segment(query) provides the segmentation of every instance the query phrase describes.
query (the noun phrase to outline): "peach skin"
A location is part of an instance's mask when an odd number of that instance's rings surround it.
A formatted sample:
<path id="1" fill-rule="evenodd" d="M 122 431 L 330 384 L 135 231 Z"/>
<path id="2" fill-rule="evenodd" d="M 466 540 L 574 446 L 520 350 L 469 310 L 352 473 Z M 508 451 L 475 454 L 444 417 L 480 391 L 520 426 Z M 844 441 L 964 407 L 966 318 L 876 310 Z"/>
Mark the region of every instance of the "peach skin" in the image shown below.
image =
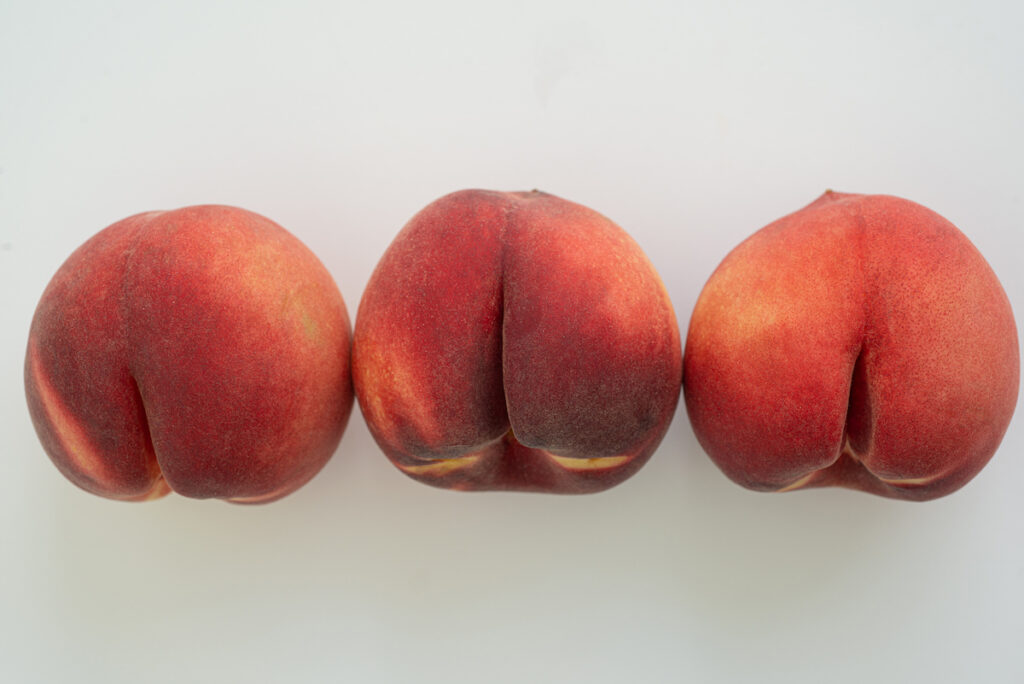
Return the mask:
<path id="1" fill-rule="evenodd" d="M 468 490 L 514 490 L 577 493 L 602 491 L 628 478 L 646 462 L 666 432 L 679 397 L 681 378 L 680 336 L 671 303 L 657 273 L 636 243 L 618 226 L 590 209 L 538 191 L 514 193 L 468 190 L 444 196 L 421 211 L 398 234 L 373 273 L 359 307 L 354 334 L 353 373 L 356 393 L 371 433 L 391 461 L 409 477 L 440 487 Z"/>
<path id="2" fill-rule="evenodd" d="M 297 489 L 315 475 L 332 455 L 343 433 L 353 401 L 349 366 L 350 326 L 343 299 L 327 270 L 300 241 L 270 220 L 241 209 L 221 206 L 201 206 L 135 215 L 104 229 L 79 247 L 58 270 L 40 300 L 30 329 L 25 366 L 26 395 L 32 419 L 44 448 L 59 470 L 79 487 L 98 495 L 124 501 L 158 498 L 172 490 L 187 496 L 250 503 L 273 501 Z"/>
<path id="3" fill-rule="evenodd" d="M 972 479 L 995 453 L 1013 413 L 1018 395 L 1019 354 L 1016 328 L 1009 301 L 991 268 L 970 241 L 947 220 L 918 204 L 890 196 L 831 193 L 762 229 L 732 251 L 709 279 L 694 308 L 684 355 L 684 398 L 693 429 L 701 445 L 729 478 L 748 488 L 773 492 L 834 484 L 898 499 L 927 500 L 950 494 Z"/>

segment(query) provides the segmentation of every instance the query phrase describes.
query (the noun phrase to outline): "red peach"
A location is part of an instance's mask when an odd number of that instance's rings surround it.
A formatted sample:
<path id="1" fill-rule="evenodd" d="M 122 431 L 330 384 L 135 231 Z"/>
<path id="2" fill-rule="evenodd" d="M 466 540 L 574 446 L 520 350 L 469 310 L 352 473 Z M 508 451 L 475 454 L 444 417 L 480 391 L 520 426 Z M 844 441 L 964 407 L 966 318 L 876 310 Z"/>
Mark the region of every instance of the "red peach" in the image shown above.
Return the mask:
<path id="1" fill-rule="evenodd" d="M 328 271 L 300 241 L 270 220 L 243 210 L 218 205 L 133 215 L 99 232 L 74 252 L 55 274 L 40 300 L 30 330 L 25 368 L 26 393 L 31 416 L 46 452 L 61 471 L 80 488 L 105 497 L 127 500 L 157 499 L 172 490 L 190 497 L 213 497 L 248 503 L 272 501 L 292 492 L 313 477 L 333 454 L 344 430 L 353 400 L 349 367 L 350 327 L 345 305 Z"/>
<path id="2" fill-rule="evenodd" d="M 403 228 L 380 261 L 364 293 L 357 316 L 352 354 L 355 389 L 371 432 L 391 461 L 410 477 L 439 487 L 580 493 L 603 490 L 628 478 L 646 462 L 668 428 L 680 393 L 681 355 L 679 332 L 669 298 L 655 270 L 635 242 L 619 227 L 590 209 L 541 192 L 508 193 L 470 190 L 448 195 L 426 207 Z"/>
<path id="3" fill-rule="evenodd" d="M 1010 421 L 1018 395 L 1019 355 L 1016 328 L 1009 301 L 992 270 L 969 240 L 947 220 L 920 205 L 890 196 L 867 196 L 828 192 L 812 204 L 761 229 L 730 253 L 710 278 L 695 307 L 688 334 L 684 362 L 684 399 L 700 444 L 727 476 L 746 487 L 773 492 L 833 484 L 895 498 L 925 500 L 949 494 L 971 480 L 992 457 Z"/>

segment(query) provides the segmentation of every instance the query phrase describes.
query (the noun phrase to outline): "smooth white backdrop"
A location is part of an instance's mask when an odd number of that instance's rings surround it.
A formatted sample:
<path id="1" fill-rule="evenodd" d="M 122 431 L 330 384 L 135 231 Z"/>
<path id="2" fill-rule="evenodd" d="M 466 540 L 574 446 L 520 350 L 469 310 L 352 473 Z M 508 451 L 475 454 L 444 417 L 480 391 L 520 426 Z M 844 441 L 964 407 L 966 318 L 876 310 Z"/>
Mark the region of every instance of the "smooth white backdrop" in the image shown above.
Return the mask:
<path id="1" fill-rule="evenodd" d="M 49 463 L 33 432 L 23 397 L 21 367 L 32 310 L 52 273 L 80 242 L 119 218 L 141 211 L 212 202 L 243 206 L 274 219 L 307 243 L 333 273 L 353 315 L 373 266 L 401 225 L 427 202 L 460 188 L 541 189 L 590 206 L 621 224 L 646 250 L 667 284 L 683 333 L 699 289 L 722 257 L 746 235 L 829 189 L 897 194 L 931 207 L 961 227 L 989 260 L 1019 313 L 1024 311 L 1024 10 L 1012 2 L 481 2 L 5 2 L 0 7 L 0 409 L 5 430 L 0 469 L 0 678 L 6 682 L 993 682 L 1024 682 L 1024 419 L 1018 414 L 991 465 L 962 491 L 936 502 L 911 505 L 838 489 L 765 496 L 727 482 L 698 447 L 682 408 L 651 464 L 617 489 L 589 497 L 445 493 L 405 479 L 376 449 L 357 410 L 334 459 L 314 481 L 291 497 L 261 508 L 176 497 L 138 506 L 101 500 L 74 489 Z"/>

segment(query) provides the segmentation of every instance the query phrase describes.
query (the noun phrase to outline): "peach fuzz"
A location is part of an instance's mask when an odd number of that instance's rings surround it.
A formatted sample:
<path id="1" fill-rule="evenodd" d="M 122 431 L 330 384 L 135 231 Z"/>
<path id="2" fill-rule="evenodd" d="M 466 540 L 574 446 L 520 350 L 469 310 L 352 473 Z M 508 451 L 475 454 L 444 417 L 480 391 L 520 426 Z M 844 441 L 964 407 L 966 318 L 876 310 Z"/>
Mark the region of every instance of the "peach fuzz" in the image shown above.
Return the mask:
<path id="1" fill-rule="evenodd" d="M 353 353 L 354 384 L 361 409 L 373 436 L 392 462 L 411 478 L 440 487 L 468 490 L 514 490 L 577 493 L 605 490 L 634 474 L 648 459 L 667 430 L 677 404 L 681 381 L 680 335 L 672 307 L 661 280 L 637 244 L 618 226 L 589 208 L 540 192 L 500 192 L 468 190 L 447 195 L 426 207 L 402 229 L 380 261 L 365 290 L 356 319 Z"/>
<path id="2" fill-rule="evenodd" d="M 25 366 L 26 393 L 31 416 L 43 446 L 60 471 L 78 486 L 97 495 L 125 501 L 158 498 L 172 491 L 195 498 L 220 498 L 239 503 L 264 503 L 286 495 L 310 480 L 336 451 L 353 403 L 349 365 L 350 326 L 344 302 L 329 272 L 301 242 L 274 222 L 245 210 L 221 206 L 197 206 L 172 211 L 138 214 L 113 224 L 80 246 L 57 271 L 40 300 L 30 330 Z"/>
<path id="3" fill-rule="evenodd" d="M 684 400 L 698 441 L 726 475 L 743 486 L 766 492 L 835 485 L 900 499 L 925 500 L 948 495 L 972 479 L 995 453 L 1015 409 L 1019 378 L 1019 349 L 1014 316 L 1002 287 L 981 254 L 957 228 L 937 214 L 913 202 L 889 196 L 827 192 L 814 203 L 759 230 L 729 254 L 708 281 L 694 308 L 684 358 Z"/>

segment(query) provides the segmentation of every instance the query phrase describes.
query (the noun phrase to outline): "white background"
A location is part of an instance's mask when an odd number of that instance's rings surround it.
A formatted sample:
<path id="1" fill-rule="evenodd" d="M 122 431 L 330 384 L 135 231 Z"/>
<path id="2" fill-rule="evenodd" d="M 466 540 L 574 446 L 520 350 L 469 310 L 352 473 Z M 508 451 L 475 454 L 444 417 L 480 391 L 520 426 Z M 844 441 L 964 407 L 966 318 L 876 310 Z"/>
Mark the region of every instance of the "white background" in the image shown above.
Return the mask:
<path id="1" fill-rule="evenodd" d="M 726 480 L 700 450 L 682 409 L 657 454 L 639 475 L 607 493 L 585 497 L 452 493 L 404 478 L 376 449 L 357 410 L 334 459 L 310 485 L 276 504 L 251 508 L 173 496 L 148 504 L 113 503 L 86 494 L 64 480 L 39 447 L 24 402 L 21 367 L 31 312 L 52 273 L 78 244 L 113 221 L 136 212 L 210 202 L 240 205 L 278 221 L 310 246 L 333 273 L 353 315 L 372 268 L 398 229 L 423 205 L 456 188 L 543 189 L 592 207 L 621 224 L 644 247 L 666 282 L 684 332 L 699 289 L 722 257 L 746 235 L 830 189 L 897 194 L 931 207 L 961 227 L 989 260 L 1019 313 L 1024 310 L 1024 12 L 1013 2 L 480 2 L 102 2 L 0 2 L 0 444 L 0 680 L 7 682 L 825 682 L 1023 682 L 1024 673 L 1024 419 L 1019 411 L 991 465 L 965 489 L 940 501 L 915 505 L 837 489 L 771 495 L 748 492 Z"/>

